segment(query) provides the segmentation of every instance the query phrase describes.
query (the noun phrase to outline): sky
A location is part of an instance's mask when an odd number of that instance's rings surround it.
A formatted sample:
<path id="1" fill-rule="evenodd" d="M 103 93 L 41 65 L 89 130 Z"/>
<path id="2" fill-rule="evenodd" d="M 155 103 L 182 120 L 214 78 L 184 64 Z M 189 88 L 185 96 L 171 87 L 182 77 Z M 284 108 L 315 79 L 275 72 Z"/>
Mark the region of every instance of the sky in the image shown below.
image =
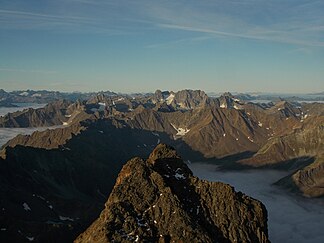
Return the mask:
<path id="1" fill-rule="evenodd" d="M 158 89 L 165 90 L 200 89 L 209 92 L 267 92 L 304 93 L 324 91 L 324 1 L 306 0 L 143 0 L 0 0 L 0 87 L 6 90 L 41 89 L 65 91 L 90 91 L 111 90 L 117 92 L 148 92 Z"/>

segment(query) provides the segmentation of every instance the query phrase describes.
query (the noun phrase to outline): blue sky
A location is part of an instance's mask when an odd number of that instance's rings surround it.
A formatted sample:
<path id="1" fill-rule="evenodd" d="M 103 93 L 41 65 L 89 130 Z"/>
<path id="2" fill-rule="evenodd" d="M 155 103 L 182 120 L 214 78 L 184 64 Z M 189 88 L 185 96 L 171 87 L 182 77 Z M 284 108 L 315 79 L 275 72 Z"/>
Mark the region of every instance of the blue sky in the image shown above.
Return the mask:
<path id="1" fill-rule="evenodd" d="M 138 0 L 27 0 L 0 0 L 0 87 L 7 90 L 28 89 L 43 89 L 67 91 L 88 91 L 111 90 L 121 92 L 143 92 L 157 90 L 201 89 L 209 92 L 236 91 L 240 92 L 253 91 L 296 93 L 324 91 L 324 1 L 296 0 L 177 0 L 170 1 Z"/>

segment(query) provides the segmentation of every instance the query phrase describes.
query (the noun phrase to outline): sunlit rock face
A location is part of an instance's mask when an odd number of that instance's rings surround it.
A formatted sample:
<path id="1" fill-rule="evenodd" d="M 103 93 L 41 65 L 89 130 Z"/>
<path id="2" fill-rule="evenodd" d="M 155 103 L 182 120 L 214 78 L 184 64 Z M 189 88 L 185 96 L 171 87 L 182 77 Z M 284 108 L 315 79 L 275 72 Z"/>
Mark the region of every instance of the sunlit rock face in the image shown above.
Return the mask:
<path id="1" fill-rule="evenodd" d="M 136 158 L 130 159 L 120 172 L 113 190 L 99 218 L 82 234 L 74 242 L 182 242 L 268 242 L 267 223 L 267 212 L 262 203 L 243 194 L 235 192 L 232 187 L 224 183 L 203 181 L 193 176 L 191 171 L 178 155 L 174 149 L 161 143 L 156 147 L 147 160 Z"/>

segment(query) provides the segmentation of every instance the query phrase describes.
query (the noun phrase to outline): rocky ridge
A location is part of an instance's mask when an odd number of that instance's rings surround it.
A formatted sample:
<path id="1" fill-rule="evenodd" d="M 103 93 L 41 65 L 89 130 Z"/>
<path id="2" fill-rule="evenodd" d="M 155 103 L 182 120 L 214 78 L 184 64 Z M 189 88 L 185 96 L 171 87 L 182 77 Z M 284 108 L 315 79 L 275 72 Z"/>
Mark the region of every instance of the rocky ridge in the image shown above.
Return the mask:
<path id="1" fill-rule="evenodd" d="M 190 170 L 177 154 L 174 149 L 161 143 L 156 147 L 147 160 L 136 158 L 132 159 L 125 164 L 117 179 L 116 183 L 100 216 L 88 229 L 77 238 L 74 242 L 197 242 L 269 242 L 267 232 L 267 213 L 265 208 L 260 202 L 240 193 L 235 192 L 232 187 L 223 183 L 215 183 L 200 180 L 192 175 Z"/>
<path id="2" fill-rule="evenodd" d="M 0 88 L 0 107 L 11 107 L 15 103 L 37 103 L 42 104 L 56 102 L 54 101 L 65 99 L 74 102 L 79 99 L 80 100 L 87 100 L 92 97 L 97 95 L 103 94 L 107 96 L 116 96 L 117 94 L 113 92 L 108 91 L 102 92 L 94 92 L 86 93 L 74 92 L 70 93 L 54 91 L 40 90 L 22 90 L 7 92 Z"/>
<path id="3" fill-rule="evenodd" d="M 69 139 L 78 132 L 80 121 L 112 120 L 118 129 L 133 129 L 147 131 L 164 136 L 164 141 L 176 145 L 180 153 L 186 154 L 185 148 L 196 152 L 197 157 L 205 159 L 217 159 L 224 166 L 230 166 L 234 168 L 241 165 L 246 165 L 255 167 L 274 166 L 285 167 L 285 163 L 290 162 L 288 168 L 300 169 L 309 164 L 312 158 L 316 159 L 323 149 L 323 132 L 319 127 L 323 122 L 324 104 L 296 104 L 281 100 L 277 103 L 262 105 L 242 101 L 228 92 L 217 98 L 210 98 L 202 91 L 185 90 L 177 92 L 161 91 L 157 90 L 154 95 L 136 96 L 132 97 L 119 95 L 111 96 L 102 93 L 86 101 L 78 101 L 74 103 L 58 102 L 53 105 L 49 104 L 52 109 L 42 108 L 8 115 L 3 118 L 2 126 L 44 126 L 50 124 L 65 124 L 64 132 L 50 132 L 27 136 L 19 136 L 6 145 L 13 147 L 17 145 L 32 146 L 47 148 L 57 147 Z M 149 140 L 135 146 L 149 145 Z M 193 159 L 191 152 L 187 159 Z M 161 141 L 160 137 L 155 136 L 157 141 Z"/>
<path id="4" fill-rule="evenodd" d="M 298 107 L 294 104 L 281 101 L 277 104 L 262 105 L 244 102 L 229 94 L 224 94 L 229 105 L 225 108 L 220 107 L 223 97 L 204 100 L 204 94 L 199 91 L 195 92 L 187 90 L 179 97 L 186 97 L 188 106 L 184 108 L 179 105 L 168 105 L 166 100 L 173 92 L 162 92 L 163 101 L 154 104 L 152 95 L 122 96 L 117 95 L 111 97 L 103 93 L 88 101 L 60 102 L 48 106 L 55 108 L 22 112 L 19 116 L 8 115 L 15 119 L 9 119 L 14 126 L 21 124 L 34 125 L 58 124 L 67 123 L 60 128 L 39 132 L 26 136 L 21 135 L 8 142 L 0 153 L 0 195 L 0 208 L 4 208 L 0 215 L 1 227 L 8 230 L 0 233 L 0 240 L 20 242 L 34 236 L 35 241 L 58 242 L 58 232 L 65 232 L 65 241 L 71 241 L 92 221 L 97 217 L 107 196 L 111 191 L 118 172 L 125 161 L 134 156 L 147 157 L 152 149 L 161 142 L 173 145 L 185 160 L 198 161 L 211 160 L 225 167 L 238 168 L 241 164 L 256 167 L 269 166 L 293 169 L 291 176 L 283 179 L 279 184 L 309 197 L 323 197 L 323 171 L 321 151 L 323 151 L 323 120 L 324 108 L 323 104 L 302 104 Z M 26 211 L 23 206 L 25 202 L 32 210 Z M 201 103 L 190 100 L 191 95 Z M 42 117 L 51 117 L 45 123 Z M 42 210 L 36 211 L 39 206 Z"/>
<path id="5" fill-rule="evenodd" d="M 68 106 L 72 104 L 70 101 L 61 100 L 49 104 L 42 108 L 34 109 L 30 108 L 22 111 L 18 111 L 13 113 L 9 113 L 6 115 L 0 118 L 0 127 L 8 127 L 13 128 L 13 127 L 17 128 L 22 127 L 40 127 L 47 126 L 62 125 L 67 119 L 65 116 L 65 112 Z"/>

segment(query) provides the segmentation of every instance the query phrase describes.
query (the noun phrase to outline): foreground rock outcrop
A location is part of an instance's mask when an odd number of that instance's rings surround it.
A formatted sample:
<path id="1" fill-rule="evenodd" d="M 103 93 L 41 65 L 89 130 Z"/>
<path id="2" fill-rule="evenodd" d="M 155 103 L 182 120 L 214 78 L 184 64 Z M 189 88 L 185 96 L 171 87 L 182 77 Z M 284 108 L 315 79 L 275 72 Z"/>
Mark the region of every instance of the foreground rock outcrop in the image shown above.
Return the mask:
<path id="1" fill-rule="evenodd" d="M 212 242 L 269 242 L 267 230 L 267 211 L 262 203 L 239 192 L 235 192 L 232 187 L 224 183 L 203 181 L 193 176 L 190 170 L 177 154 L 174 149 L 164 144 L 159 144 L 146 161 L 138 157 L 132 159 L 124 166 L 119 175 L 113 190 L 99 218 L 83 233 L 74 242 Z"/>

